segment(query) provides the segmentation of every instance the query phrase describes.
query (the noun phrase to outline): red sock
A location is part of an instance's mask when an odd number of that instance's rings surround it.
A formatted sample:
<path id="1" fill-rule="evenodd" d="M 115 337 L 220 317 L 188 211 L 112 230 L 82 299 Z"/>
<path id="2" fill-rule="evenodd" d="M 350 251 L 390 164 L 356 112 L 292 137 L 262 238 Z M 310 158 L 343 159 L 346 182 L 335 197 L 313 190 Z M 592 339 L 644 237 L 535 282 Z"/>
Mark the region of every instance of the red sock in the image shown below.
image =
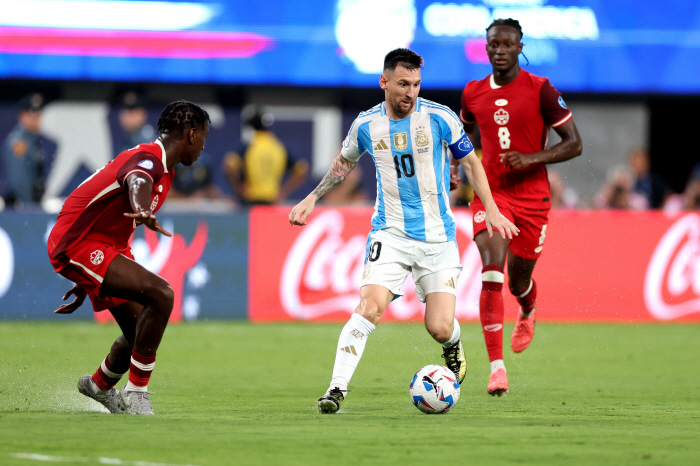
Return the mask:
<path id="1" fill-rule="evenodd" d="M 156 355 L 150 356 L 144 356 L 132 351 L 132 354 L 129 373 L 129 383 L 135 387 L 147 387 L 151 374 L 155 364 Z"/>
<path id="2" fill-rule="evenodd" d="M 516 293 L 516 298 L 522 309 L 523 314 L 528 314 L 533 311 L 536 303 L 537 289 L 534 279 L 531 279 L 530 286 L 525 290 L 517 294 Z"/>
<path id="3" fill-rule="evenodd" d="M 92 379 L 99 389 L 104 391 L 108 391 L 116 385 L 125 373 L 120 374 L 113 371 L 107 358 L 105 358 L 101 365 L 92 376 Z"/>
<path id="4" fill-rule="evenodd" d="M 487 265 L 482 271 L 482 290 L 480 296 L 480 318 L 484 335 L 486 346 L 490 361 L 499 360 L 503 359 L 503 333 L 504 311 L 503 297 L 502 290 L 504 278 L 503 269 L 496 265 Z"/>

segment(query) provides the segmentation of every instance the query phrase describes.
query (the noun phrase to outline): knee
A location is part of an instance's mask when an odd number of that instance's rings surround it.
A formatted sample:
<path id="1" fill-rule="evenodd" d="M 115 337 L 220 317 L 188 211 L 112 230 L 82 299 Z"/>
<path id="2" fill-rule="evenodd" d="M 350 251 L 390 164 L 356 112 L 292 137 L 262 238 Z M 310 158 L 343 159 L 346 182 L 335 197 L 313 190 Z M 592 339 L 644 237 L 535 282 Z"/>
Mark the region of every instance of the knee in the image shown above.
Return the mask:
<path id="1" fill-rule="evenodd" d="M 149 301 L 157 305 L 158 308 L 163 311 L 167 311 L 168 316 L 172 310 L 174 302 L 174 292 L 168 283 L 163 278 L 153 283 L 149 284 L 144 291 L 144 293 Z"/>
<path id="2" fill-rule="evenodd" d="M 361 299 L 361 301 L 357 308 L 355 312 L 369 321 L 373 324 L 377 325 L 384 311 L 381 307 L 376 301 L 372 300 L 365 299 Z"/>
<path id="3" fill-rule="evenodd" d="M 452 337 L 453 329 L 453 322 L 438 321 L 436 322 L 426 322 L 426 328 L 431 336 L 437 341 L 441 343 L 448 341 Z"/>

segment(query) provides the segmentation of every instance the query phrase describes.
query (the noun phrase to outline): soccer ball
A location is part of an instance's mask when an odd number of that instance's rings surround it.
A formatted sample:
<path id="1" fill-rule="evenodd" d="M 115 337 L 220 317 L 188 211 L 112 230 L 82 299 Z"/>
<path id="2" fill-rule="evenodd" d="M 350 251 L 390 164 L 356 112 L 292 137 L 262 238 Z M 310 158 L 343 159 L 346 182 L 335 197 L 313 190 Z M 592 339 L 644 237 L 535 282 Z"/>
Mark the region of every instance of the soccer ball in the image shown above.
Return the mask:
<path id="1" fill-rule="evenodd" d="M 419 370 L 414 376 L 411 382 L 409 391 L 413 404 L 421 411 L 427 414 L 441 414 L 450 411 L 456 404 L 460 396 L 460 384 L 453 372 L 446 367 L 439 365 L 428 365 Z"/>

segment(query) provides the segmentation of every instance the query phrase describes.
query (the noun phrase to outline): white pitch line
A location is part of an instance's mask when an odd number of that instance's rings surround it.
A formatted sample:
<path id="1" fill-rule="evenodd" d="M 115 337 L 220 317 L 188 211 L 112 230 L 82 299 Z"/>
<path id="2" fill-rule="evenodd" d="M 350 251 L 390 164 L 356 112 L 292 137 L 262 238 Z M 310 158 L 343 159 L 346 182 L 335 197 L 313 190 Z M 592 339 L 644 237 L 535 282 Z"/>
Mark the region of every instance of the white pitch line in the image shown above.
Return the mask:
<path id="1" fill-rule="evenodd" d="M 124 466 L 197 466 L 195 465 L 179 465 L 164 463 L 159 463 L 143 461 L 138 461 L 124 460 L 116 458 L 98 457 L 100 458 L 80 457 L 56 456 L 33 453 L 10 453 L 10 456 L 14 458 L 48 462 L 70 462 L 74 463 L 78 462 L 83 463 L 92 462 L 96 462 L 100 464 Z"/>

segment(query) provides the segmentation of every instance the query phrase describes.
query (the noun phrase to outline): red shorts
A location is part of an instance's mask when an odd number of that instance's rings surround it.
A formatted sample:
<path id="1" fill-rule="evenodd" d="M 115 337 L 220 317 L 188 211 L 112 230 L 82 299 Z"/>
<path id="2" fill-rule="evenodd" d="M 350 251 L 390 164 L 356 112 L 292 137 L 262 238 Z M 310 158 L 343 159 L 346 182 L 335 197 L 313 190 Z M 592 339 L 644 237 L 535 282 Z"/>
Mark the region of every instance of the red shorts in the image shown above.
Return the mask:
<path id="1" fill-rule="evenodd" d="M 51 263 L 56 272 L 85 289 L 90 298 L 95 312 L 112 308 L 128 301 L 124 299 L 106 296 L 100 296 L 100 288 L 110 264 L 117 255 L 121 254 L 130 259 L 134 259 L 130 247 L 119 249 L 100 241 L 87 239 L 81 241 L 61 255 L 57 260 L 51 259 Z"/>
<path id="2" fill-rule="evenodd" d="M 524 259 L 533 260 L 539 258 L 544 245 L 547 229 L 549 207 L 542 209 L 542 202 L 537 203 L 538 207 L 513 203 L 508 196 L 494 191 L 493 196 L 500 212 L 520 229 L 520 233 L 510 241 L 509 250 L 515 255 Z M 486 229 L 484 218 L 485 211 L 484 206 L 480 199 L 476 197 L 470 204 L 473 215 L 474 238 L 480 232 Z"/>

